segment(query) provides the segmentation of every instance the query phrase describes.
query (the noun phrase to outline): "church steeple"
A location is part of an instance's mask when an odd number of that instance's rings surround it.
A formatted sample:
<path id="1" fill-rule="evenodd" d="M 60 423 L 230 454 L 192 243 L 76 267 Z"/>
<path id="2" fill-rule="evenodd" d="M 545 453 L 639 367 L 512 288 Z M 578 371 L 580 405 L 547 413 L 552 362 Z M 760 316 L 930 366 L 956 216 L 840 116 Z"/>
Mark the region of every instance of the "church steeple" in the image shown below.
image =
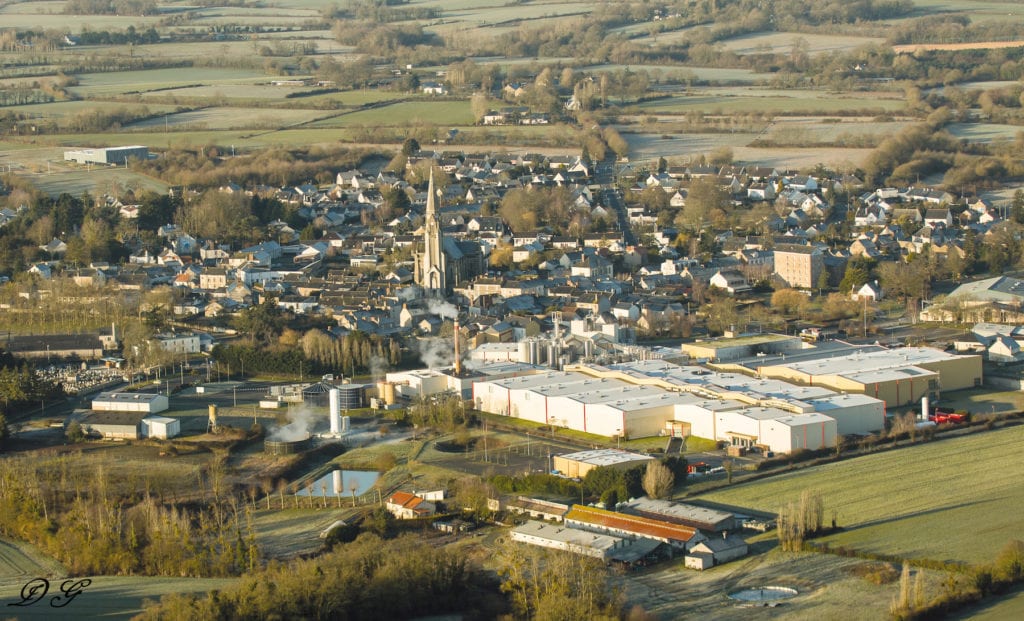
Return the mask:
<path id="1" fill-rule="evenodd" d="M 428 186 L 428 191 L 423 230 L 423 253 L 420 259 L 416 275 L 418 283 L 425 289 L 428 294 L 435 294 L 445 295 L 447 288 L 446 259 L 443 248 L 443 238 L 436 205 L 436 191 L 434 182 L 433 169 L 431 168 Z"/>

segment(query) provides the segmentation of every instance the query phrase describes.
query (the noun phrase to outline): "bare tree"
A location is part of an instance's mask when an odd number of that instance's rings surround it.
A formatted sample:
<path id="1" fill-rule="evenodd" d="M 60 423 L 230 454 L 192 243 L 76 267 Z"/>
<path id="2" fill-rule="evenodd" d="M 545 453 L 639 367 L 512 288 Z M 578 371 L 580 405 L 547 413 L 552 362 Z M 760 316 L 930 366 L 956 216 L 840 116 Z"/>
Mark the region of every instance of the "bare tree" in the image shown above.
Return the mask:
<path id="1" fill-rule="evenodd" d="M 674 476 L 671 470 L 661 462 L 655 461 L 648 464 L 646 468 L 642 483 L 643 488 L 650 498 L 656 499 L 668 497 L 671 493 L 674 485 Z"/>

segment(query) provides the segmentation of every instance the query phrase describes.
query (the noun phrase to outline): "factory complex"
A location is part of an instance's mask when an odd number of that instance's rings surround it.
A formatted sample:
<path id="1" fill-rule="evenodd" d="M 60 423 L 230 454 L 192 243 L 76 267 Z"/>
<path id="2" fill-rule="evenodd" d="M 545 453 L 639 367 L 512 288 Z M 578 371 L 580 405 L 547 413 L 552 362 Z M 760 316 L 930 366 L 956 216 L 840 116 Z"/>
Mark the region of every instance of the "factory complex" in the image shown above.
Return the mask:
<path id="1" fill-rule="evenodd" d="M 930 348 L 868 349 L 853 348 L 843 354 L 813 359 L 760 364 L 754 370 L 740 363 L 714 369 L 700 366 L 682 366 L 662 360 L 645 360 L 604 366 L 584 363 L 527 374 L 519 373 L 504 377 L 481 377 L 472 383 L 472 397 L 478 410 L 609 437 L 694 436 L 725 442 L 730 445 L 780 453 L 834 447 L 841 436 L 871 434 L 884 428 L 886 407 L 915 404 L 924 398 L 937 399 L 941 391 L 972 387 L 981 383 L 981 361 L 979 356 L 956 356 Z"/>

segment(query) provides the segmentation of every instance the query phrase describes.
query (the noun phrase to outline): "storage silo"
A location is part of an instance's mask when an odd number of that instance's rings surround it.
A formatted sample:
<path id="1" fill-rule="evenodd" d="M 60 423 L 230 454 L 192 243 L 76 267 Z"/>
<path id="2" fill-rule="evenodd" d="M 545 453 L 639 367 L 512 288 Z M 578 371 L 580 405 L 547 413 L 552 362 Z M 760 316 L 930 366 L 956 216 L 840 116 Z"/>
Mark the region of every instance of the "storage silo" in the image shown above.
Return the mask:
<path id="1" fill-rule="evenodd" d="M 329 409 L 330 431 L 333 434 L 340 433 L 341 429 L 340 412 L 340 391 L 336 388 L 329 389 Z"/>

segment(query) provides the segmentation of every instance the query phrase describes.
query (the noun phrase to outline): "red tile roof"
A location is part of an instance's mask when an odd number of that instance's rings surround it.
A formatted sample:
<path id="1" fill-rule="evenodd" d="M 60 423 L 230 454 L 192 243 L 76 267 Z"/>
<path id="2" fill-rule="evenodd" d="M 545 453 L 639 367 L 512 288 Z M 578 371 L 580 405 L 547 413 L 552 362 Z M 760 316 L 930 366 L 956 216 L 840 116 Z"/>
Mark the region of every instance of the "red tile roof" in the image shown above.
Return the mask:
<path id="1" fill-rule="evenodd" d="M 662 540 L 689 542 L 698 532 L 693 528 L 668 522 L 579 505 L 574 505 L 565 516 L 566 521 L 573 520 L 584 523 Z"/>

